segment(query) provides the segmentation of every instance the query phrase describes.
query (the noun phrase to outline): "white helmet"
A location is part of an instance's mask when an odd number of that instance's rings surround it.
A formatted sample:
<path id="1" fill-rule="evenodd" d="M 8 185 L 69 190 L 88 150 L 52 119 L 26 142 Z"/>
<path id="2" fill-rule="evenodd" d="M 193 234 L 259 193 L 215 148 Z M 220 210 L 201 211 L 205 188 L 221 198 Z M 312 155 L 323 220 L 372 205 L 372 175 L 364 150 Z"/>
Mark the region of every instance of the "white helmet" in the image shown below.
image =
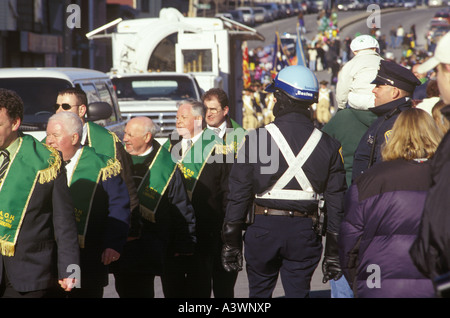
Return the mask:
<path id="1" fill-rule="evenodd" d="M 372 36 L 368 35 L 360 35 L 353 39 L 350 45 L 351 50 L 354 52 L 361 50 L 372 48 L 376 48 L 378 52 L 379 50 L 379 44 L 377 40 Z"/>

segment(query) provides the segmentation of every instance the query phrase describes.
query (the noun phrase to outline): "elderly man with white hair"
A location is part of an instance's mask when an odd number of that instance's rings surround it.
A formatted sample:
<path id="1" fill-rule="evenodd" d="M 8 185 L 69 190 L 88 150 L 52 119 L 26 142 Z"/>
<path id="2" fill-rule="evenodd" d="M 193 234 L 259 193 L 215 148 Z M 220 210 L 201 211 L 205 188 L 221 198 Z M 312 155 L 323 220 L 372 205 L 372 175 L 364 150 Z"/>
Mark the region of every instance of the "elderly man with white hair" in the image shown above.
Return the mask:
<path id="1" fill-rule="evenodd" d="M 121 164 L 117 159 L 96 153 L 94 149 L 88 146 L 82 146 L 81 141 L 83 129 L 81 120 L 74 112 L 61 112 L 50 117 L 47 128 L 46 144 L 61 152 L 64 161 L 67 174 L 67 181 L 74 206 L 80 249 L 80 258 L 81 280 L 80 288 L 75 288 L 68 297 L 97 298 L 103 298 L 103 288 L 108 285 L 108 266 L 119 259 L 128 234 L 130 213 L 130 199 L 126 185 L 121 178 Z"/>
<path id="2" fill-rule="evenodd" d="M 360 35 L 353 39 L 350 45 L 351 50 L 355 55 L 351 60 L 344 65 L 338 75 L 338 79 L 336 87 L 336 98 L 339 109 L 344 109 L 348 107 L 355 109 L 366 110 L 371 107 L 374 107 L 374 103 L 375 97 L 372 91 L 375 85 L 370 83 L 376 77 L 382 57 L 379 54 L 379 43 L 373 36 L 367 35 Z"/>

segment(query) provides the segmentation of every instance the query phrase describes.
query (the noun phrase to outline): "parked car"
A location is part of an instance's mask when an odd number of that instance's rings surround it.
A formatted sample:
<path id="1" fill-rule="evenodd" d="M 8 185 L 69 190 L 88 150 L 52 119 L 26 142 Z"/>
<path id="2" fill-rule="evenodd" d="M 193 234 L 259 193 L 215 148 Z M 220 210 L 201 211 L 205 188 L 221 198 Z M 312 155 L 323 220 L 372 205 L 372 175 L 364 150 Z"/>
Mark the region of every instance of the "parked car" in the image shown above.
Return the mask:
<path id="1" fill-rule="evenodd" d="M 231 14 L 233 20 L 239 23 L 244 24 L 245 24 L 244 17 L 244 15 L 242 11 L 238 10 L 232 10 L 227 12 L 230 14 Z"/>
<path id="2" fill-rule="evenodd" d="M 121 139 L 123 136 L 124 127 L 126 123 L 123 119 L 121 115 L 117 98 L 111 81 L 108 75 L 102 72 L 83 68 L 46 67 L 38 68 L 25 68 L 0 68 L 0 87 L 12 90 L 18 93 L 24 103 L 24 119 L 20 126 L 20 130 L 35 137 L 39 140 L 45 138 L 48 119 L 55 113 L 54 105 L 56 104 L 57 95 L 60 90 L 71 87 L 78 87 L 82 89 L 86 92 L 88 99 L 88 107 L 87 120 L 96 122 L 117 134 Z"/>
<path id="3" fill-rule="evenodd" d="M 111 79 L 117 95 L 122 116 L 126 119 L 138 116 L 146 116 L 152 119 L 160 128 L 160 132 L 156 134 L 156 137 L 168 137 L 171 132 L 175 129 L 177 108 L 176 107 L 177 102 L 188 98 L 192 98 L 200 100 L 203 92 L 194 76 L 188 73 L 163 72 L 157 73 L 138 73 L 110 74 Z"/>
<path id="4" fill-rule="evenodd" d="M 269 22 L 267 21 L 266 20 L 266 11 L 264 8 L 260 7 L 254 7 L 251 9 L 253 9 L 255 24 L 261 24 L 259 23 Z"/>
<path id="5" fill-rule="evenodd" d="M 243 15 L 244 23 L 245 24 L 249 26 L 254 26 L 255 24 L 255 18 L 253 8 L 249 7 L 240 7 L 236 8 L 237 11 L 241 11 Z"/>
<path id="6" fill-rule="evenodd" d="M 404 3 L 404 7 L 407 8 L 416 8 L 417 4 L 417 1 L 415 0 L 405 0 Z"/>

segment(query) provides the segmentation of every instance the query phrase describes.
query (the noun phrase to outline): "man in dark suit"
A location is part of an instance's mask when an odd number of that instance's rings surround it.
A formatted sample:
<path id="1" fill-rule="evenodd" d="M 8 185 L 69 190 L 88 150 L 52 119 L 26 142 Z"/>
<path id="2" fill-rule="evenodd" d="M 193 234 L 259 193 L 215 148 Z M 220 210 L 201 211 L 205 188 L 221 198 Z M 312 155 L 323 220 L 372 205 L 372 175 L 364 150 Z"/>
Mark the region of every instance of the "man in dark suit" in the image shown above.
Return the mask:
<path id="1" fill-rule="evenodd" d="M 202 100 L 205 106 L 205 120 L 208 129 L 213 130 L 216 135 L 224 140 L 225 144 L 229 146 L 232 151 L 236 153 L 244 139 L 246 131 L 229 116 L 229 100 L 225 91 L 219 88 L 212 88 L 202 96 Z M 234 298 L 234 288 L 238 272 L 228 272 L 224 270 L 221 260 L 222 242 L 219 240 L 214 258 L 213 274 L 213 293 L 216 298 Z"/>
<path id="2" fill-rule="evenodd" d="M 173 267 L 168 270 L 178 271 L 179 282 L 172 282 L 175 287 L 184 283 L 185 289 L 173 288 L 169 297 L 191 298 L 196 297 L 206 298 L 211 297 L 212 272 L 214 257 L 217 252 L 217 246 L 221 244 L 221 229 L 227 201 L 228 185 L 228 176 L 233 160 L 233 152 L 227 153 L 221 139 L 208 129 L 203 130 L 203 121 L 205 114 L 205 108 L 201 101 L 189 99 L 178 103 L 176 130 L 170 138 L 170 149 L 173 160 L 178 160 L 178 164 L 181 168 L 185 178 L 185 184 L 195 212 L 197 242 L 194 254 L 190 261 L 186 263 L 184 267 Z"/>
<path id="3" fill-rule="evenodd" d="M 81 274 L 76 269 L 79 264 L 79 251 L 73 205 L 67 185 L 61 157 L 57 151 L 42 144 L 31 136 L 20 134 L 18 130 L 23 118 L 23 102 L 15 92 L 0 88 L 0 146 L 1 154 L 0 177 L 1 181 L 0 192 L 0 296 L 17 298 L 22 297 L 35 298 L 53 296 L 58 279 L 63 290 L 70 291 L 76 282 L 72 279 Z"/>
<path id="4" fill-rule="evenodd" d="M 126 244 L 121 258 L 115 265 L 114 272 L 116 290 L 121 298 L 154 298 L 154 280 L 156 275 L 161 276 L 163 292 L 170 294 L 166 282 L 171 280 L 170 272 L 166 272 L 164 265 L 167 259 L 171 264 L 181 263 L 192 255 L 196 241 L 195 232 L 195 220 L 194 211 L 186 191 L 183 181 L 183 177 L 175 162 L 172 161 L 171 154 L 153 138 L 157 131 L 157 127 L 149 117 L 134 117 L 126 125 L 124 138 L 125 148 L 130 155 L 133 163 L 132 168 L 134 178 L 140 200 L 142 231 L 139 238 L 130 240 Z M 175 286 L 170 285 L 169 288 L 183 288 Z"/>
<path id="5" fill-rule="evenodd" d="M 81 287 L 75 289 L 70 296 L 86 298 L 101 298 L 103 294 L 103 288 L 108 285 L 108 265 L 119 259 L 128 234 L 130 213 L 130 201 L 126 186 L 120 175 L 121 167 L 120 162 L 113 158 L 96 153 L 93 148 L 86 146 L 81 146 L 82 123 L 78 116 L 70 112 L 61 112 L 50 117 L 47 128 L 47 134 L 46 143 L 62 153 L 67 173 L 67 178 L 71 196 L 74 203 L 80 249 L 81 267 Z"/>

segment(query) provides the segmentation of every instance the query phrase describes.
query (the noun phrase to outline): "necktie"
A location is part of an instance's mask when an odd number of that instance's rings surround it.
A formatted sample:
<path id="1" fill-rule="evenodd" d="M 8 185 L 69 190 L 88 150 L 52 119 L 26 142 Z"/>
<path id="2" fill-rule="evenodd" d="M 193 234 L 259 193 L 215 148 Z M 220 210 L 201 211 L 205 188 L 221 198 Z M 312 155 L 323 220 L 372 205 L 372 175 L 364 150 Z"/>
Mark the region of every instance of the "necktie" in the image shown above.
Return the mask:
<path id="1" fill-rule="evenodd" d="M 183 150 L 182 155 L 184 156 L 188 150 L 189 150 L 192 145 L 192 139 L 191 141 L 190 139 L 186 141 L 186 145 L 184 149 Z"/>
<path id="2" fill-rule="evenodd" d="M 6 172 L 10 162 L 9 152 L 7 150 L 4 150 L 0 151 L 0 156 L 3 156 L 4 158 L 4 159 L 0 167 L 0 181 L 4 179 L 3 178 Z"/>
<path id="3" fill-rule="evenodd" d="M 215 135 L 219 136 L 220 138 L 220 133 L 221 129 L 219 128 L 214 128 L 214 131 Z"/>

